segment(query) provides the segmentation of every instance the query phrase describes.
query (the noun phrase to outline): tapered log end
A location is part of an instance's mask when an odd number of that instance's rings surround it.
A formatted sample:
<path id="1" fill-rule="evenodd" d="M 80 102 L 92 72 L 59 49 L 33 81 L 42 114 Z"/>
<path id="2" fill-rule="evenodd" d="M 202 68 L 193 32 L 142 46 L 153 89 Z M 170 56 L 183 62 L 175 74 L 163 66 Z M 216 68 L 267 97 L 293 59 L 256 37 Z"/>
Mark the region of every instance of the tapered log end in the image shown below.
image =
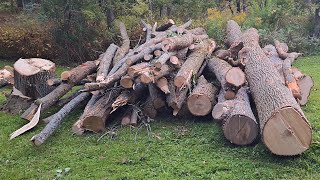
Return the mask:
<path id="1" fill-rule="evenodd" d="M 256 121 L 246 116 L 240 115 L 235 115 L 226 120 L 226 121 L 223 126 L 223 131 L 226 138 L 232 143 L 238 145 L 248 145 L 254 142 L 254 141 L 257 137 L 259 133 L 259 129 L 258 125 Z"/>
<path id="2" fill-rule="evenodd" d="M 32 145 L 39 146 L 43 144 L 43 141 L 36 135 L 32 137 L 30 141 L 34 144 Z"/>
<path id="3" fill-rule="evenodd" d="M 204 95 L 198 94 L 193 94 L 189 96 L 187 102 L 188 108 L 191 113 L 196 116 L 205 116 L 209 114 L 211 112 L 212 108 L 212 103 L 208 97 Z"/>
<path id="4" fill-rule="evenodd" d="M 311 128 L 306 119 L 297 112 L 294 108 L 290 107 L 285 107 L 287 108 L 283 108 L 274 114 L 266 123 L 262 132 L 263 136 L 263 140 L 268 149 L 273 153 L 277 155 L 290 156 L 298 155 L 302 153 L 307 150 L 310 146 L 312 139 L 312 132 Z"/>
<path id="5" fill-rule="evenodd" d="M 304 105 L 306 104 L 312 88 L 314 84 L 314 83 L 311 77 L 310 76 L 306 76 L 298 80 L 298 85 L 300 88 L 301 95 L 301 99 L 299 100 L 298 101 L 300 105 Z"/>

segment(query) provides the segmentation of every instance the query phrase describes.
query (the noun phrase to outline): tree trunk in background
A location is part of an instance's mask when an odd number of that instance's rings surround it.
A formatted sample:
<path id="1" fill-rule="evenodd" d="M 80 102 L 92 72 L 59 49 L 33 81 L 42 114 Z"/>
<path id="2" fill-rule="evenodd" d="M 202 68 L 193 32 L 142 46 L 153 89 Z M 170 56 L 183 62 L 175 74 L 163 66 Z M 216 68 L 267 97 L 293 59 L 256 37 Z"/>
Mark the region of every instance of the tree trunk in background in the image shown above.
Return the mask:
<path id="1" fill-rule="evenodd" d="M 18 9 L 23 9 L 23 0 L 17 0 L 16 2 Z"/>
<path id="2" fill-rule="evenodd" d="M 320 7 L 318 7 L 315 12 L 315 17 L 314 24 L 315 22 L 314 32 L 314 36 L 316 37 L 320 37 Z"/>
<path id="3" fill-rule="evenodd" d="M 248 10 L 247 0 L 242 0 L 242 10 L 243 12 L 247 12 Z"/>
<path id="4" fill-rule="evenodd" d="M 115 18 L 114 12 L 113 10 L 112 3 L 111 5 L 112 1 L 111 0 L 107 0 L 105 1 L 106 7 L 107 23 L 109 27 L 112 27 L 112 23 Z"/>
<path id="5" fill-rule="evenodd" d="M 237 13 L 240 13 L 241 11 L 241 1 L 240 0 L 236 0 Z"/>

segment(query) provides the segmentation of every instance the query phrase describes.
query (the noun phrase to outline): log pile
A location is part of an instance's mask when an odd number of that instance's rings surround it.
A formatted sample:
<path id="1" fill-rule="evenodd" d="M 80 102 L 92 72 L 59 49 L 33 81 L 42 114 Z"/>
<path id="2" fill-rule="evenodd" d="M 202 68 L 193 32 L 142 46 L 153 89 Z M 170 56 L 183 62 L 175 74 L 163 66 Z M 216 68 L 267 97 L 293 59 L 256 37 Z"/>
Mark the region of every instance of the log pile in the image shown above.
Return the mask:
<path id="1" fill-rule="evenodd" d="M 15 80 L 20 83 L 18 88 L 23 94 L 27 94 L 35 100 L 21 117 L 34 123 L 40 112 L 44 112 L 54 105 L 58 105 L 62 108 L 56 113 L 42 120 L 47 124 L 43 130 L 32 138 L 33 145 L 41 145 L 57 129 L 66 115 L 81 104 L 85 105 L 82 115 L 75 122 L 72 128 L 73 133 L 80 135 L 88 131 L 96 133 L 106 132 L 106 124 L 112 120 L 112 115 L 117 113 L 120 119 L 119 124 L 136 126 L 146 118 L 154 118 L 161 113 L 177 115 L 191 115 L 200 117 L 213 118 L 215 122 L 221 123 L 224 135 L 231 143 L 238 145 L 248 145 L 256 141 L 260 134 L 265 145 L 273 153 L 279 155 L 297 155 L 308 149 L 311 143 L 311 127 L 299 105 L 305 105 L 313 84 L 311 77 L 303 74 L 297 69 L 292 67 L 292 63 L 302 54 L 293 52 L 289 53 L 287 45 L 278 41 L 261 49 L 259 42 L 259 36 L 256 29 L 251 28 L 243 32 L 235 21 L 228 21 L 225 42 L 227 49 L 217 49 L 215 41 L 210 39 L 203 28 L 191 28 L 192 22 L 177 26 L 172 19 L 160 26 L 148 24 L 142 21 L 146 35 L 145 42 L 132 49 L 125 25 L 120 22 L 120 29 L 122 40 L 122 45 L 111 44 L 98 60 L 86 62 L 68 71 L 63 72 L 59 79 L 53 74 L 54 66 L 47 65 L 39 71 L 31 69 L 29 73 L 19 70 L 19 66 L 14 66 Z M 49 87 L 46 91 L 39 91 L 39 86 L 32 86 L 38 91 L 30 91 L 29 86 L 22 84 L 31 82 Z M 82 86 L 79 90 L 68 97 L 61 98 L 75 86 Z M 253 115 L 256 108 L 258 116 Z M 23 132 L 14 132 L 15 135 Z"/>

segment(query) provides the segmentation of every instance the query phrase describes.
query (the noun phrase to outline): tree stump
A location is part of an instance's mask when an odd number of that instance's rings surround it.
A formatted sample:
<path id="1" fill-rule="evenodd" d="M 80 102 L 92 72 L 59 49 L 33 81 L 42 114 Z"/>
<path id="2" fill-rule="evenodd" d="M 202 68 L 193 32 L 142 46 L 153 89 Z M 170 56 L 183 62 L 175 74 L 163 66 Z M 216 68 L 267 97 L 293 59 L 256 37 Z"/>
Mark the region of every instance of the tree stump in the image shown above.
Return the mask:
<path id="1" fill-rule="evenodd" d="M 24 95 L 29 97 L 33 99 L 37 99 L 43 97 L 49 93 L 55 88 L 47 84 L 47 80 L 51 79 L 55 77 L 55 64 L 52 62 L 48 60 L 37 58 L 32 58 L 30 59 L 19 59 L 14 65 L 14 86 Z"/>

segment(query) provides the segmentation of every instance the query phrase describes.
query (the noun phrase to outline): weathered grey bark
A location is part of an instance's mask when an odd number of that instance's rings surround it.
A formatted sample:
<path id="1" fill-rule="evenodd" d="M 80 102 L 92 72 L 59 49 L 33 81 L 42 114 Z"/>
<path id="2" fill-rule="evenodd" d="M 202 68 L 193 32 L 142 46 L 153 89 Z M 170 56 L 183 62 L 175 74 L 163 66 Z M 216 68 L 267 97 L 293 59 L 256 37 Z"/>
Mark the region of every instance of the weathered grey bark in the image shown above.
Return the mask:
<path id="1" fill-rule="evenodd" d="M 119 47 L 114 44 L 111 44 L 103 55 L 102 59 L 101 59 L 97 73 L 96 80 L 97 82 L 101 82 L 102 81 L 106 78 L 112 63 L 113 58 L 118 48 Z"/>
<path id="2" fill-rule="evenodd" d="M 31 140 L 32 141 L 34 145 L 39 146 L 44 143 L 46 139 L 50 137 L 57 129 L 61 123 L 63 119 L 83 101 L 89 97 L 90 95 L 90 93 L 86 92 L 84 92 L 82 93 L 73 99 L 62 108 L 56 113 L 53 115 L 45 119 L 49 122 L 42 131 L 38 134 L 32 137 Z"/>
<path id="3" fill-rule="evenodd" d="M 121 59 L 125 57 L 125 55 L 129 52 L 130 46 L 130 40 L 126 30 L 125 24 L 121 22 L 120 21 L 119 28 L 120 26 L 120 31 L 122 39 L 122 44 L 120 48 L 118 48 L 113 60 L 113 66 L 118 63 Z"/>

